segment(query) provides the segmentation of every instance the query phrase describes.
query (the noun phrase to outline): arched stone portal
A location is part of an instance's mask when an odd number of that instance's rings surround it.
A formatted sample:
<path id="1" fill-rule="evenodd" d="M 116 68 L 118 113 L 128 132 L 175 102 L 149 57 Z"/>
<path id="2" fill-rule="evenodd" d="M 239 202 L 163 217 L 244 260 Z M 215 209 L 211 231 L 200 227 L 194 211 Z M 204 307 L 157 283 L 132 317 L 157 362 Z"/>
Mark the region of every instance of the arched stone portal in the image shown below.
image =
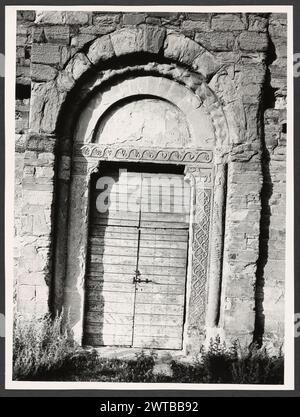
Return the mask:
<path id="1" fill-rule="evenodd" d="M 259 114 L 255 106 L 249 107 L 248 131 L 242 124 L 240 98 L 231 103 L 229 92 L 238 90 L 230 68 L 226 69 L 224 64 L 199 44 L 184 36 L 141 24 L 137 29 L 126 28 L 98 38 L 71 58 L 53 81 L 33 84 L 30 123 L 31 136 L 28 142 L 28 152 L 25 157 L 24 172 L 32 164 L 33 149 L 43 150 L 51 161 L 51 189 L 41 192 L 41 199 L 47 199 L 47 211 L 51 205 L 52 220 L 47 236 L 47 248 L 51 253 L 51 261 L 45 268 L 45 276 L 51 292 L 36 300 L 43 311 L 48 308 L 49 300 L 54 311 L 71 307 L 72 326 L 77 340 L 81 343 L 84 323 L 84 293 L 87 258 L 87 248 L 91 175 L 100 172 L 102 161 L 139 163 L 182 167 L 193 188 L 193 197 L 196 202 L 192 224 L 189 258 L 189 283 L 186 300 L 187 324 L 185 331 L 185 346 L 198 349 L 205 336 L 225 332 L 229 337 L 238 335 L 247 340 L 251 340 L 254 327 L 254 284 L 258 254 L 259 230 L 253 231 L 251 218 L 259 224 L 261 179 L 259 132 L 249 129 L 250 124 L 258 121 Z M 128 112 L 139 127 L 122 136 L 122 128 L 111 138 L 109 133 Z M 230 285 L 241 270 L 245 290 L 242 297 L 236 296 L 238 284 Z M 149 111 L 156 113 L 156 130 L 149 128 Z M 235 318 L 244 313 L 243 323 L 240 329 L 236 329 Z M 243 190 L 242 174 L 251 185 Z M 243 139 L 250 134 L 252 139 L 244 144 Z M 168 125 L 165 121 L 161 114 L 168 115 Z M 236 255 L 241 243 L 246 246 Z M 41 159 L 34 162 L 36 166 L 43 163 Z M 219 92 L 217 97 L 210 86 Z M 224 209 L 230 205 L 229 215 Z M 254 99 L 245 95 L 245 101 Z M 260 94 L 260 84 L 256 91 Z"/>
<path id="2" fill-rule="evenodd" d="M 190 222 L 190 237 L 186 283 L 186 295 L 182 306 L 185 318 L 183 347 L 190 351 L 195 345 L 199 347 L 205 338 L 209 282 L 208 277 L 210 233 L 212 225 L 212 213 L 214 174 L 215 134 L 212 122 L 204 107 L 200 105 L 199 98 L 185 87 L 169 79 L 144 75 L 140 75 L 115 83 L 112 87 L 98 93 L 89 101 L 79 117 L 75 131 L 73 164 L 71 172 L 70 210 L 69 215 L 67 252 L 68 256 L 66 275 L 64 308 L 70 309 L 74 333 L 77 340 L 81 341 L 83 334 L 86 269 L 88 262 L 88 240 L 90 188 L 91 175 L 97 172 L 101 173 L 101 161 L 111 161 L 162 164 L 181 165 L 192 188 L 192 206 Z M 210 309 L 218 310 L 219 294 L 215 294 L 215 299 L 211 301 Z"/>

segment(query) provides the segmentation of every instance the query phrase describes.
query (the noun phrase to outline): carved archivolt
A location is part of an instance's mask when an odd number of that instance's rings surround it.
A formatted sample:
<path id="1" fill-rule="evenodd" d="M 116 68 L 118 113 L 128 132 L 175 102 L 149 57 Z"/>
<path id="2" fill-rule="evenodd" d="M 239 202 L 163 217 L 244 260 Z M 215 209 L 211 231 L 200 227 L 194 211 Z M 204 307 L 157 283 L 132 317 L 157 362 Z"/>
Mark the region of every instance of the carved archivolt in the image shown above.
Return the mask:
<path id="1" fill-rule="evenodd" d="M 63 112 L 61 116 L 64 120 L 70 120 L 70 112 L 77 116 L 77 110 L 73 108 L 81 107 L 83 101 L 87 101 L 90 95 L 96 91 L 100 91 L 108 83 L 112 84 L 120 77 L 129 79 L 134 76 L 149 75 L 161 76 L 166 79 L 170 79 L 184 86 L 190 90 L 198 101 L 198 107 L 203 106 L 211 121 L 216 139 L 215 147 L 221 152 L 226 153 L 229 141 L 228 125 L 221 104 L 215 94 L 203 80 L 200 75 L 174 64 L 159 64 L 155 62 L 151 62 L 146 64 L 130 66 L 112 70 L 99 71 L 88 84 L 78 88 L 76 92 L 77 99 L 72 98 L 72 102 L 69 103 L 68 110 L 68 117 Z M 63 129 L 69 130 L 71 128 L 69 124 L 64 123 Z M 66 136 L 70 133 L 64 131 L 61 135 Z M 159 82 L 157 86 L 159 90 Z"/>

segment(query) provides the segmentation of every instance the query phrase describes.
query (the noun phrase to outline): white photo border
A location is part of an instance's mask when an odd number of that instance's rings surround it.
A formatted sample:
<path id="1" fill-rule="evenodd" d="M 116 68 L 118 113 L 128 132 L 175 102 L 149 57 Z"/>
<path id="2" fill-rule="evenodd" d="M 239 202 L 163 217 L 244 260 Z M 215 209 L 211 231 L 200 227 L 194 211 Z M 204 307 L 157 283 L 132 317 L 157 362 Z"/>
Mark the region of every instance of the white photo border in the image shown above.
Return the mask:
<path id="1" fill-rule="evenodd" d="M 170 6 L 62 6 L 55 5 L 49 6 L 17 6 L 5 6 L 5 151 L 5 305 L 6 334 L 5 343 L 5 388 L 15 390 L 150 390 L 172 390 L 237 391 L 291 391 L 295 390 L 294 307 L 294 166 L 294 105 L 293 50 L 293 6 L 284 5 L 280 6 Z M 287 109 L 287 162 L 286 243 L 286 266 L 285 270 L 286 286 L 285 311 L 285 348 L 284 385 L 212 384 L 151 383 L 115 383 L 93 382 L 50 382 L 12 381 L 13 335 L 13 254 L 14 226 L 14 200 L 15 150 L 14 146 L 15 138 L 15 102 L 16 54 L 16 12 L 26 10 L 62 11 L 145 12 L 155 11 L 164 12 L 225 13 L 249 13 L 253 12 L 266 13 L 286 13 L 288 18 L 288 53 L 287 74 L 288 78 Z"/>

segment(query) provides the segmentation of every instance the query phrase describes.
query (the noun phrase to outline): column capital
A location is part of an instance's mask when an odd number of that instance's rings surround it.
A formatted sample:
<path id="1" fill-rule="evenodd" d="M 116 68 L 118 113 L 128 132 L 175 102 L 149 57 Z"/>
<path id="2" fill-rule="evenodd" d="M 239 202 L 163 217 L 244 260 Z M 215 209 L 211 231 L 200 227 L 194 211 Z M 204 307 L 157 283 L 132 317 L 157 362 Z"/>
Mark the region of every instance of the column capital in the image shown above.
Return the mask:
<path id="1" fill-rule="evenodd" d="M 203 184 L 203 187 L 208 187 L 212 185 L 213 177 L 213 173 L 212 168 L 208 168 L 198 167 L 200 166 L 196 164 L 194 165 L 190 165 L 185 167 L 185 172 L 184 170 L 185 178 L 193 183 L 197 183 L 197 185 Z"/>

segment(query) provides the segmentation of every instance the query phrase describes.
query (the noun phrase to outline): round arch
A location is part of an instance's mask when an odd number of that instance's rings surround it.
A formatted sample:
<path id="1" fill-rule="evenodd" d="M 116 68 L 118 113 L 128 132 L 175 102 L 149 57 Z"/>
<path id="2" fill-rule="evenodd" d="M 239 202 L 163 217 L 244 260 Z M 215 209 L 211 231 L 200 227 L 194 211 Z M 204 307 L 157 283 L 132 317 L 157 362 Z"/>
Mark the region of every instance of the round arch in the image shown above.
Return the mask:
<path id="1" fill-rule="evenodd" d="M 224 171 L 223 156 L 227 153 L 229 145 L 228 127 L 220 102 L 206 82 L 212 72 L 203 71 L 205 75 L 201 73 L 201 62 L 207 62 L 202 47 L 182 35 L 166 36 L 161 47 L 152 48 L 151 42 L 141 47 L 141 33 L 147 33 L 147 27 L 133 30 L 123 29 L 114 35 L 129 37 L 123 44 L 123 51 L 115 50 L 116 38 L 104 36 L 93 42 L 87 53 L 79 52 L 69 62 L 53 84 L 49 83 L 48 88 L 55 88 L 47 101 L 41 121 L 31 123 L 31 128 L 49 134 L 55 134 L 62 150 L 58 159 L 56 236 L 54 271 L 54 305 L 57 310 L 63 305 L 67 308 L 71 308 L 71 321 L 76 339 L 81 342 L 83 326 L 84 302 L 84 283 L 87 245 L 89 188 L 91 174 L 99 169 L 99 161 L 112 158 L 111 150 L 85 147 L 93 142 L 93 135 L 100 117 L 121 99 L 143 95 L 151 95 L 170 102 L 184 113 L 191 129 L 194 140 L 193 150 L 179 149 L 161 150 L 157 152 L 147 149 L 142 152 L 124 150 L 113 155 L 117 160 L 131 156 L 132 160 L 182 164 L 186 166 L 186 174 L 194 184 L 195 194 L 200 207 L 206 211 L 196 215 L 206 221 L 193 231 L 194 239 L 191 243 L 194 255 L 191 266 L 191 275 L 206 283 L 208 268 L 208 245 L 213 244 L 214 251 L 219 252 L 222 245 L 222 225 L 218 225 L 217 233 L 210 240 L 206 237 L 214 221 L 210 218 L 212 213 L 222 223 L 222 217 L 219 213 L 222 209 L 224 201 Z M 194 287 L 189 290 L 194 293 L 193 306 L 201 306 L 190 310 L 190 317 L 203 329 L 206 318 L 205 313 L 207 298 L 206 290 L 199 295 L 198 284 L 196 279 Z M 143 64 L 120 67 L 114 64 L 110 69 L 110 62 L 123 56 L 146 52 L 157 56 L 159 62 L 152 60 Z M 214 266 L 215 288 L 219 287 L 220 266 Z M 214 181 L 220 190 L 217 203 L 212 200 Z M 205 246 L 199 236 L 203 235 L 200 229 L 205 229 Z M 218 162 L 214 178 L 213 155 Z M 42 120 L 48 118 L 52 122 L 47 125 Z M 74 130 L 76 119 L 81 127 Z M 217 206 L 217 213 L 211 210 L 213 204 Z M 167 62 L 161 64 L 161 53 Z M 211 306 L 215 318 L 216 305 Z M 198 328 L 197 340 L 202 338 Z M 205 201 L 206 206 L 202 205 L 201 200 Z M 63 141 L 70 141 L 67 146 Z M 214 65 L 214 70 L 220 67 Z M 202 256 L 205 262 L 199 260 Z"/>

